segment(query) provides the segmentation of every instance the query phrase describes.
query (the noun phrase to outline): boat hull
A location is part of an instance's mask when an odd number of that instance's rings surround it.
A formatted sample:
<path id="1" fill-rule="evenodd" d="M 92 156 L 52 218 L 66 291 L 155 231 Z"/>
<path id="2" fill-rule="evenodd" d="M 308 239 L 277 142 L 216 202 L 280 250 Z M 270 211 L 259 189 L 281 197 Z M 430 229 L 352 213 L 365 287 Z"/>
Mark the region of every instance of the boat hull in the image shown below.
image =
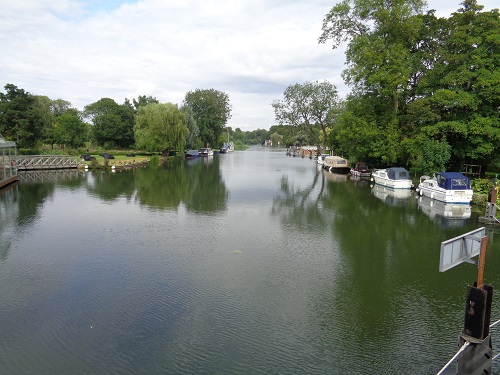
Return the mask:
<path id="1" fill-rule="evenodd" d="M 419 183 L 419 194 L 422 196 L 428 197 L 435 200 L 446 203 L 461 204 L 468 204 L 472 201 L 473 191 L 471 190 L 446 190 L 441 188 L 429 187 Z"/>

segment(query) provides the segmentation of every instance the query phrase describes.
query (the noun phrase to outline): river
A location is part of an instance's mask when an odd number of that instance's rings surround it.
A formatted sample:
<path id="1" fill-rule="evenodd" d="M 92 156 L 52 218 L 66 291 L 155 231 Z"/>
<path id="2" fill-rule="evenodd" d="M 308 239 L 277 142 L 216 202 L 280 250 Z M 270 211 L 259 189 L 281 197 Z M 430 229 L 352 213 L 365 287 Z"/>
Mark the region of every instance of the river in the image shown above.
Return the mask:
<path id="1" fill-rule="evenodd" d="M 169 161 L 160 166 L 117 171 L 23 173 L 20 184 L 0 193 L 0 366 L 3 374 L 436 374 L 456 352 L 459 332 L 463 329 L 466 287 L 477 279 L 477 267 L 466 263 L 440 274 L 439 255 L 441 242 L 478 228 L 478 213 L 461 210 L 451 219 L 412 192 L 401 198 L 382 190 L 373 189 L 367 181 L 355 181 L 319 169 L 314 159 L 286 157 L 285 150 L 258 148 L 202 159 Z M 494 287 L 500 285 L 500 230 L 488 229 L 488 248 L 484 282 Z M 494 297 L 492 321 L 500 319 L 500 308 Z M 498 330 L 492 332 L 495 354 L 500 349 Z M 493 368 L 500 371 L 498 359 Z"/>

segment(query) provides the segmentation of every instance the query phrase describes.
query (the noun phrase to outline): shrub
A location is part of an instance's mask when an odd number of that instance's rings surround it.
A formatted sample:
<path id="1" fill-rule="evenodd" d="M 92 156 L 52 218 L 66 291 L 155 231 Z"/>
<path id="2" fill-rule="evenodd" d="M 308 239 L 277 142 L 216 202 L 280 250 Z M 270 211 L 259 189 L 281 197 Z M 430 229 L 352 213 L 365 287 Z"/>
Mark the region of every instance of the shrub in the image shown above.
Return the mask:
<path id="1" fill-rule="evenodd" d="M 479 194 L 488 194 L 490 190 L 494 187 L 494 184 L 492 180 L 488 179 L 479 179 L 479 178 L 471 181 L 471 186 L 474 191 L 474 193 Z"/>

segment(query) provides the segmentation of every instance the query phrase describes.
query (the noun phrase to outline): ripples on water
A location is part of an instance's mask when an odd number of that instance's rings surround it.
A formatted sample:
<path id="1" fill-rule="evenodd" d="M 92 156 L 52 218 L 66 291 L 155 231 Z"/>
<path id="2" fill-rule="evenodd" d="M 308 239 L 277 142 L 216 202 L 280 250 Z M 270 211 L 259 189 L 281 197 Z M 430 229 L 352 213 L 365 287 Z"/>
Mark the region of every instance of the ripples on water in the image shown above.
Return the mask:
<path id="1" fill-rule="evenodd" d="M 215 157 L 211 162 L 172 163 L 161 169 L 81 176 L 76 180 L 21 185 L 8 195 L 2 195 L 1 227 L 3 254 L 0 258 L 0 363 L 7 374 L 106 374 L 359 374 L 436 373 L 454 353 L 462 321 L 466 285 L 475 279 L 475 269 L 467 267 L 438 274 L 439 242 L 477 226 L 473 218 L 464 225 L 447 229 L 419 210 L 415 197 L 396 201 L 374 196 L 369 186 L 334 178 L 316 167 L 312 160 L 286 157 L 283 152 L 249 151 Z M 499 274 L 486 270 L 492 284 L 497 283 Z M 488 267 L 498 267 L 497 259 L 491 259 Z"/>

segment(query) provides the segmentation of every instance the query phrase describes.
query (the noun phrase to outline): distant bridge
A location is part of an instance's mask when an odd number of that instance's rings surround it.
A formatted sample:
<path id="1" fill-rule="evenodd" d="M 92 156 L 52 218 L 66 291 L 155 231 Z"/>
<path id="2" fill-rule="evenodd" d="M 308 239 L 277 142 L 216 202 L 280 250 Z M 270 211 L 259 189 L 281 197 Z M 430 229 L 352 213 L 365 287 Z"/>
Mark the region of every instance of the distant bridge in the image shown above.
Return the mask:
<path id="1" fill-rule="evenodd" d="M 66 169 L 77 168 L 80 164 L 80 158 L 75 156 L 61 155 L 18 155 L 15 159 L 15 166 L 19 171 L 24 170 L 56 169 Z"/>

